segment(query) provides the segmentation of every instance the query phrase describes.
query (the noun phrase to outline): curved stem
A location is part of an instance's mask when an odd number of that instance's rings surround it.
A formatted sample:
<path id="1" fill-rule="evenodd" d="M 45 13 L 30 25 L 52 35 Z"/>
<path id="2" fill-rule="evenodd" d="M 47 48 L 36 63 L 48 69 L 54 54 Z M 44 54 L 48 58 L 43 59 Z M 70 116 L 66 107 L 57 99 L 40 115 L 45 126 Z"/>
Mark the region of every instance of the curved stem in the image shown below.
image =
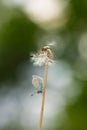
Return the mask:
<path id="1" fill-rule="evenodd" d="M 44 109 L 45 98 L 46 90 L 47 82 L 48 68 L 48 63 L 46 63 L 45 66 L 44 79 L 43 87 L 42 100 L 41 108 L 40 117 L 39 125 L 38 130 L 41 130 L 42 128 L 43 117 Z"/>

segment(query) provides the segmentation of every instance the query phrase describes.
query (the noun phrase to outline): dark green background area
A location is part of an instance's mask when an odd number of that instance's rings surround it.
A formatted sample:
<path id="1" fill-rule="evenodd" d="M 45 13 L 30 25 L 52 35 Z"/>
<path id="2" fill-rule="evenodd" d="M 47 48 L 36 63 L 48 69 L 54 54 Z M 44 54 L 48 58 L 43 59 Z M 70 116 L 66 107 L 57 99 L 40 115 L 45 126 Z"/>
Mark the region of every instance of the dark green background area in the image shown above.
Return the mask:
<path id="1" fill-rule="evenodd" d="M 4 7 L 3 5 L 0 5 L 0 25 L 1 23 L 0 30 L 0 83 L 2 83 L 10 80 L 12 84 L 13 83 L 16 83 L 18 79 L 17 78 L 16 72 L 18 67 L 20 68 L 21 64 L 25 63 L 30 60 L 30 56 L 29 58 L 30 53 L 37 50 L 36 37 L 37 32 L 42 33 L 46 33 L 29 20 L 29 19 L 24 12 L 20 9 L 16 8 L 8 9 L 8 7 Z M 85 0 L 71 0 L 70 4 L 71 14 L 71 15 L 66 27 L 62 31 L 58 32 L 58 36 L 60 34 L 62 38 L 65 38 L 65 42 L 67 43 L 67 46 L 64 51 L 60 56 L 57 53 L 57 59 L 61 59 L 64 60 L 69 63 L 73 70 L 73 71 L 77 71 L 75 69 L 75 64 L 79 55 L 77 45 L 78 38 L 81 33 L 85 31 L 87 31 L 87 1 Z M 66 110 L 68 115 L 68 118 L 59 129 L 58 125 L 57 127 L 57 116 L 56 114 L 55 120 L 56 124 L 54 130 L 87 130 L 87 79 L 79 79 L 76 74 L 75 77 L 78 83 L 82 85 L 82 92 L 80 96 L 77 101 L 73 104 L 69 105 Z M 18 123 L 16 127 L 13 123 L 13 127 L 12 127 L 8 125 L 7 130 L 21 130 L 23 129 L 18 126 Z M 70 38 L 69 42 L 67 42 L 67 38 Z M 0 86 L 0 90 L 1 88 L 3 86 Z M 6 127 L 5 129 L 2 130 L 6 130 Z"/>
<path id="2" fill-rule="evenodd" d="M 1 43 L 0 52 L 0 79 L 1 81 L 9 79 L 9 78 L 14 79 L 15 77 L 15 73 L 17 66 L 23 62 L 27 62 L 25 61 L 29 60 L 29 52 L 30 54 L 31 50 L 35 50 L 36 47 L 34 35 L 35 35 L 37 28 L 33 23 L 29 21 L 29 20 L 23 12 L 17 9 L 14 9 L 14 11 L 16 10 L 9 20 L 2 28 L 0 31 L 0 45 Z"/>

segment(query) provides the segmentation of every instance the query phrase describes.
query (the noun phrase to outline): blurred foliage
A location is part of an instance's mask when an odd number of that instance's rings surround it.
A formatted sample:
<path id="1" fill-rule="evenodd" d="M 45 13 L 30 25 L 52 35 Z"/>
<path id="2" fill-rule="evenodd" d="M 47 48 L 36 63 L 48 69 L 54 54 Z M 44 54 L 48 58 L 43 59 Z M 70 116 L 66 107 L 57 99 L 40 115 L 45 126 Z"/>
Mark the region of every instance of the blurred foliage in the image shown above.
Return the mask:
<path id="1" fill-rule="evenodd" d="M 14 9 L 12 16 L 10 16 L 9 20 L 4 25 L 1 29 L 0 32 L 0 81 L 10 79 L 8 78 L 13 78 L 15 76 L 15 72 L 18 65 L 23 62 L 25 61 L 26 62 L 29 58 L 29 54 L 31 51 L 32 49 L 33 51 L 35 47 L 36 49 L 35 41 L 34 37 L 35 31 L 37 28 L 33 23 L 29 21 L 29 20 L 26 16 L 22 11 L 18 9 Z"/>
<path id="2" fill-rule="evenodd" d="M 87 129 L 87 106 L 86 102 L 87 98 L 87 81 L 80 81 L 80 84 L 84 85 L 83 86 L 83 90 L 81 95 L 75 103 L 68 106 L 67 108 L 68 118 L 64 123 L 65 124 L 61 126 L 60 130 L 80 130 Z"/>

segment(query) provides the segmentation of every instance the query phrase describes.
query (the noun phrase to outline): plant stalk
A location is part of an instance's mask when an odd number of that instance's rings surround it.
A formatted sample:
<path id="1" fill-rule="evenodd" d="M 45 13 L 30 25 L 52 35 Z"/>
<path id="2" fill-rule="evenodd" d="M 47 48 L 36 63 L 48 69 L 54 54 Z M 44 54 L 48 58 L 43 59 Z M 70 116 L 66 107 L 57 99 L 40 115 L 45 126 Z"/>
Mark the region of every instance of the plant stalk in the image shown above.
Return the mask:
<path id="1" fill-rule="evenodd" d="M 42 126 L 43 118 L 44 108 L 45 98 L 46 90 L 47 82 L 48 68 L 48 63 L 45 64 L 44 78 L 43 88 L 42 99 L 41 110 L 40 114 L 40 118 L 38 130 L 42 130 Z"/>

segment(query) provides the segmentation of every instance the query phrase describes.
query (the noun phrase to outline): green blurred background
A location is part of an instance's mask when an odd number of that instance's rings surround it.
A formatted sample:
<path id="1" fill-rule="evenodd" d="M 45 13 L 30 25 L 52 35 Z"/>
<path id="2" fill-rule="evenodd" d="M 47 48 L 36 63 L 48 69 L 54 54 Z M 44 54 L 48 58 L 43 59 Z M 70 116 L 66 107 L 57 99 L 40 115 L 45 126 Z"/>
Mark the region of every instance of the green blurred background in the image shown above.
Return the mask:
<path id="1" fill-rule="evenodd" d="M 0 130 L 30 130 L 37 129 L 38 125 L 39 118 L 39 113 L 38 116 L 37 121 L 33 120 L 35 118 L 31 115 L 24 116 L 25 121 L 20 121 L 23 117 L 21 117 L 22 112 L 24 108 L 28 105 L 22 104 L 23 100 L 26 96 L 26 92 L 28 94 L 30 99 L 28 103 L 32 105 L 31 103 L 36 97 L 31 98 L 29 94 L 31 93 L 32 89 L 31 80 L 32 74 L 40 72 L 38 67 L 34 67 L 30 61 L 30 55 L 32 52 L 36 52 L 39 47 L 43 46 L 43 43 L 49 42 L 53 41 L 56 42 L 56 47 L 54 47 L 54 51 L 56 55 L 56 61 L 61 63 L 62 65 L 67 64 L 67 70 L 65 66 L 66 72 L 69 68 L 73 74 L 72 81 L 76 83 L 74 87 L 73 95 L 71 99 L 64 108 L 63 112 L 54 114 L 52 118 L 53 126 L 54 127 L 50 126 L 49 118 L 46 120 L 44 115 L 44 125 L 48 124 L 48 126 L 43 128 L 49 130 L 87 130 L 87 0 L 73 0 L 67 1 L 68 3 L 66 14 L 65 16 L 57 21 L 59 25 L 51 28 L 51 21 L 47 23 L 40 22 L 33 20 L 32 15 L 28 14 L 23 8 L 20 4 L 10 4 L 10 1 L 6 2 L 2 0 L 0 3 Z M 69 98 L 67 93 L 72 93 L 72 89 L 68 91 L 68 87 L 63 90 L 68 92 L 65 94 L 66 100 Z M 65 23 L 60 26 L 59 21 L 60 23 L 66 19 L 67 19 Z M 74 97 L 74 93 L 80 91 L 78 95 Z M 34 122 L 36 122 L 37 126 L 33 128 Z M 41 73 L 43 74 L 43 69 L 40 68 Z M 60 91 L 57 89 L 54 87 L 55 91 Z M 10 100 L 13 96 L 14 97 L 13 101 Z M 16 109 L 12 112 L 13 107 Z M 37 69 L 33 72 L 33 68 Z M 27 120 L 28 116 L 29 116 L 30 120 Z M 56 111 L 58 109 L 55 105 L 54 108 L 56 107 Z M 47 29 L 49 23 L 50 27 Z M 66 76 L 63 71 L 62 74 Z M 55 99 L 57 103 L 57 96 Z M 22 81 L 25 81 L 23 85 Z M 49 106 L 48 108 L 48 114 L 49 112 Z M 27 125 L 30 122 L 31 125 Z M 63 80 L 60 82 L 64 82 Z M 35 110 L 37 106 L 36 104 Z M 12 105 L 13 102 L 15 103 Z M 61 105 L 61 99 L 60 102 Z M 50 84 L 50 79 L 49 82 Z M 54 96 L 55 97 L 55 93 Z"/>

